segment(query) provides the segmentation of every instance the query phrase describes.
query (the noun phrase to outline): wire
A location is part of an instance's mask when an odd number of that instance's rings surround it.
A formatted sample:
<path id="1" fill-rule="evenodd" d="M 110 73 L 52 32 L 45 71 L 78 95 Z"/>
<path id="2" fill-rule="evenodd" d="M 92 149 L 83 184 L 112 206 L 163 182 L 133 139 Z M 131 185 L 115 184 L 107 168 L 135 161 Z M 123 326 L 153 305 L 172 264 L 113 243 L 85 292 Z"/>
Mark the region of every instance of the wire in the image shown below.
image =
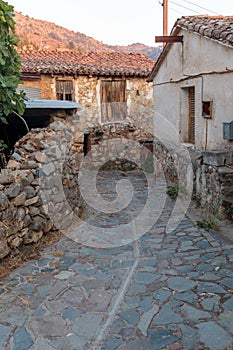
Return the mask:
<path id="1" fill-rule="evenodd" d="M 193 12 L 195 12 L 195 13 L 200 15 L 200 12 L 198 12 L 189 8 L 182 5 L 174 1 L 170 0 L 170 2 L 178 6 Z"/>
<path id="2" fill-rule="evenodd" d="M 183 13 L 171 7 L 169 7 L 169 10 L 173 10 L 172 11 L 177 13 L 181 15 L 183 15 Z"/>
<path id="3" fill-rule="evenodd" d="M 204 7 L 198 5 L 190 1 L 186 0 L 181 0 L 183 1 L 194 6 L 209 12 L 210 13 L 212 13 L 216 15 L 221 15 L 219 14 L 218 13 L 208 9 Z"/>

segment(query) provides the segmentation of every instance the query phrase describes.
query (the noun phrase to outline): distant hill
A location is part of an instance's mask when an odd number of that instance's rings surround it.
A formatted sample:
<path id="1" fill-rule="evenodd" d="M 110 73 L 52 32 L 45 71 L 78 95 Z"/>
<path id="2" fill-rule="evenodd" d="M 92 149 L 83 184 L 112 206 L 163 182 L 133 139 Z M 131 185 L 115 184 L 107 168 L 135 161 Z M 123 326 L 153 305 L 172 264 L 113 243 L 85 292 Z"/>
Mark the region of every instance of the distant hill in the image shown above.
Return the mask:
<path id="1" fill-rule="evenodd" d="M 108 46 L 112 49 L 116 51 L 127 52 L 138 52 L 142 53 L 155 60 L 157 59 L 160 54 L 162 50 L 162 46 L 160 47 L 150 47 L 140 43 L 134 43 L 134 44 L 126 46 Z"/>
<path id="2" fill-rule="evenodd" d="M 84 34 L 67 29 L 47 21 L 39 20 L 26 16 L 21 13 L 15 11 L 16 33 L 20 39 L 19 48 L 22 49 L 45 50 L 61 50 L 94 51 L 101 51 L 110 52 L 114 51 L 127 52 L 136 52 L 143 53 L 149 57 L 156 60 L 161 51 L 161 47 L 150 47 L 143 44 L 137 43 L 127 46 L 110 46 Z"/>

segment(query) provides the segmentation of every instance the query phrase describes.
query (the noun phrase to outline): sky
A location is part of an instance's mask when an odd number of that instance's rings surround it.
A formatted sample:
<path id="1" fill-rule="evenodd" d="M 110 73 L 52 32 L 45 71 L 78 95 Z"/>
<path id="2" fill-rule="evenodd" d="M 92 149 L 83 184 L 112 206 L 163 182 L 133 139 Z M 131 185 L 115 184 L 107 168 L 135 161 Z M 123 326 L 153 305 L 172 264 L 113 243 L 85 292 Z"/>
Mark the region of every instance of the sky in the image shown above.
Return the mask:
<path id="1" fill-rule="evenodd" d="M 5 0 L 10 4 L 14 6 L 15 10 L 36 19 L 46 20 L 74 31 L 83 33 L 106 44 L 113 45 L 127 45 L 139 42 L 151 46 L 155 46 L 155 35 L 162 35 L 163 8 L 161 4 L 164 0 L 69 0 L 42 0 L 38 1 L 32 0 Z M 178 17 L 185 15 L 207 14 L 233 15 L 233 0 L 168 0 L 169 6 L 169 32 Z M 196 6 L 204 7 L 203 9 Z"/>

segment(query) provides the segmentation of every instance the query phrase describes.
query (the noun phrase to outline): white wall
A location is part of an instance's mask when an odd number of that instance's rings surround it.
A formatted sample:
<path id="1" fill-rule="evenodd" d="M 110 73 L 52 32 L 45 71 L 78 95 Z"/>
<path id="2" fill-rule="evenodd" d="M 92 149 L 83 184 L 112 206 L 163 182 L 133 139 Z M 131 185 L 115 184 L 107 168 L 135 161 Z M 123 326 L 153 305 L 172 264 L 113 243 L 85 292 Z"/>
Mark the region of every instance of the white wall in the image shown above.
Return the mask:
<path id="1" fill-rule="evenodd" d="M 233 73 L 229 72 L 221 74 L 227 70 L 233 70 L 233 48 L 225 46 L 217 42 L 192 32 L 185 30 L 181 30 L 179 34 L 184 36 L 184 43 L 173 43 L 170 49 L 154 79 L 154 90 L 155 120 L 155 134 L 159 137 L 167 136 L 167 130 L 164 130 L 164 123 L 161 122 L 161 114 L 168 121 L 166 125 L 171 123 L 180 135 L 180 140 L 186 142 L 187 118 L 187 91 L 184 89 L 190 86 L 195 86 L 195 96 L 196 104 L 195 108 L 196 120 L 196 141 L 195 146 L 199 149 L 233 149 L 233 141 L 229 141 L 223 140 L 223 121 L 233 121 Z M 208 101 L 213 100 L 213 120 L 207 120 L 202 117 L 202 101 Z M 169 136 L 174 139 L 174 134 Z"/>

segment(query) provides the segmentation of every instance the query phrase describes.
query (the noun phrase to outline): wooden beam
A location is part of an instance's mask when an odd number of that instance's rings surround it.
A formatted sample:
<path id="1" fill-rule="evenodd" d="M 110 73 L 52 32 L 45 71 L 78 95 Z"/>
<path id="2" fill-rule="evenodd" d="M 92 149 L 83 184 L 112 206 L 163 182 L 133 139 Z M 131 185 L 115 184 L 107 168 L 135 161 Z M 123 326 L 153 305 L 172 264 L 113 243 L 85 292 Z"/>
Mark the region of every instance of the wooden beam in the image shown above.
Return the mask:
<path id="1" fill-rule="evenodd" d="M 155 38 L 155 42 L 158 43 L 162 43 L 160 42 L 167 43 L 172 43 L 179 42 L 183 42 L 183 36 L 156 36 Z"/>

